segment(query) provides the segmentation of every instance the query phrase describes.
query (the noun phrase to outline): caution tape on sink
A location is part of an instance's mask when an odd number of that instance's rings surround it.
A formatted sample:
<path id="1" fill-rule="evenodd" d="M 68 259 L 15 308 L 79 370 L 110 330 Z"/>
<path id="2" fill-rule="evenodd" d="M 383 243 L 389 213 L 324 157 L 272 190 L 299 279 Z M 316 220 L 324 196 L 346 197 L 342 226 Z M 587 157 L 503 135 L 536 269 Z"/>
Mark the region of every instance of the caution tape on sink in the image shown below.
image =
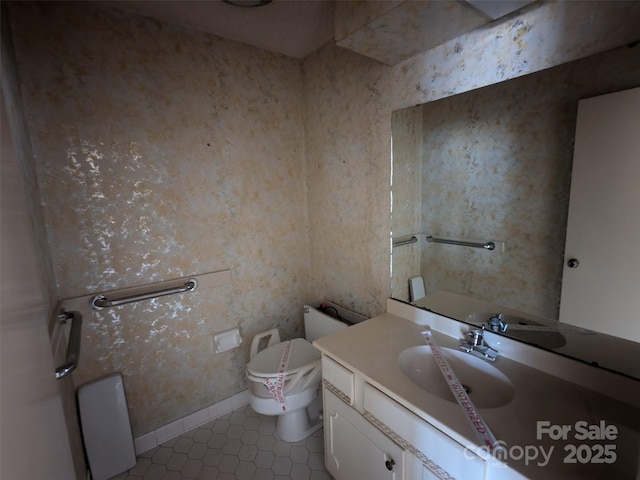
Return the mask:
<path id="1" fill-rule="evenodd" d="M 449 387 L 481 445 L 485 446 L 490 452 L 494 452 L 503 449 L 486 423 L 473 404 L 455 373 L 441 353 L 439 348 L 433 339 L 431 332 L 427 330 L 421 333 L 432 352 L 434 358 L 439 368 Z"/>

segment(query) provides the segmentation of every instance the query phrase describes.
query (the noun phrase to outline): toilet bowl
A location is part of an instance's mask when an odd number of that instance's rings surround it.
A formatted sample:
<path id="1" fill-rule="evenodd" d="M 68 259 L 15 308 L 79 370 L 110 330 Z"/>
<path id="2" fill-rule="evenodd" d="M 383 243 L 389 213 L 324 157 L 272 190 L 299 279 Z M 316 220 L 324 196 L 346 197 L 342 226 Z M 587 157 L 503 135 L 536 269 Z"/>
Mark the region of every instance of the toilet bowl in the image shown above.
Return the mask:
<path id="1" fill-rule="evenodd" d="M 311 341 L 348 326 L 341 322 L 311 307 L 305 305 L 305 327 L 306 339 L 300 338 L 281 342 L 278 330 L 274 329 L 258 334 L 253 338 L 250 350 L 250 360 L 246 368 L 246 375 L 250 382 L 249 395 L 251 408 L 258 413 L 265 415 L 278 415 L 277 432 L 281 439 L 288 442 L 296 442 L 305 438 L 322 427 L 321 362 L 321 355 L 319 350 L 312 346 Z M 262 343 L 267 343 L 266 348 L 259 350 Z"/>

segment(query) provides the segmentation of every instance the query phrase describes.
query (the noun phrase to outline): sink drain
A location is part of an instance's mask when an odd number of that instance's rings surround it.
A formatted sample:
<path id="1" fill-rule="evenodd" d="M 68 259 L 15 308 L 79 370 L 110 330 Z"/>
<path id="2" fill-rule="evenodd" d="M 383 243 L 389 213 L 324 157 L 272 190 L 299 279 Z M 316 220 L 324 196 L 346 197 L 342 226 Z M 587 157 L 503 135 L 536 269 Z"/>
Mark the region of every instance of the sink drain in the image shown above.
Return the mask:
<path id="1" fill-rule="evenodd" d="M 465 393 L 469 394 L 472 391 L 470 387 L 464 384 L 462 384 L 463 390 L 464 388 Z"/>

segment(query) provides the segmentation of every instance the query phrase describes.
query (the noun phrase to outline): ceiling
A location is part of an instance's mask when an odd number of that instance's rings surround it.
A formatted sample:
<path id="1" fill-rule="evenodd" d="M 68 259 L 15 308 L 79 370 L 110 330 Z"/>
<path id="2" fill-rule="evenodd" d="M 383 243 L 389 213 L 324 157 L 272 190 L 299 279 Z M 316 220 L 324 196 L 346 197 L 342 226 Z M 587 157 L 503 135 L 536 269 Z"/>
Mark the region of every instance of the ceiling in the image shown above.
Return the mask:
<path id="1" fill-rule="evenodd" d="M 176 0 L 148 1 L 114 0 L 101 3 L 114 6 L 166 22 L 209 33 L 296 58 L 303 58 L 334 38 L 334 2 L 330 0 L 276 0 L 264 6 L 250 8 L 234 6 L 219 0 Z"/>
<path id="2" fill-rule="evenodd" d="M 336 0 L 273 0 L 265 5 L 256 7 L 242 7 L 219 0 L 97 0 L 102 4 L 130 11 L 165 22 L 205 32 L 296 58 L 303 58 L 330 41 L 334 41 L 336 20 L 341 27 L 347 26 L 348 30 L 338 45 L 390 65 L 433 47 L 521 8 L 535 0 Z M 233 0 L 239 3 L 248 0 Z"/>

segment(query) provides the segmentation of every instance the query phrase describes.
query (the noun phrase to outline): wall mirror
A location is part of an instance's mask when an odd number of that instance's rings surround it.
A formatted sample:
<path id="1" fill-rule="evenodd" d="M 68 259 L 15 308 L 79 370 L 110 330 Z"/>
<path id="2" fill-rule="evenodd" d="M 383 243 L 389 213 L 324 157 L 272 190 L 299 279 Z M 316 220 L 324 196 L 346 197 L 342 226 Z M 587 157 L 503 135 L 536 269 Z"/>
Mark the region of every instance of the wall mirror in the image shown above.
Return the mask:
<path id="1" fill-rule="evenodd" d="M 477 324 L 500 312 L 510 324 L 521 326 L 505 331 L 504 335 L 640 380 L 640 343 L 605 333 L 588 333 L 559 322 L 563 270 L 566 264 L 564 254 L 578 100 L 640 86 L 640 46 L 627 45 L 614 50 L 507 81 L 395 112 L 392 116 L 393 154 L 392 205 L 392 297 L 471 324 Z M 426 296 L 418 300 L 410 299 L 409 279 L 415 276 L 423 277 Z M 494 250 L 433 242 L 438 239 L 479 243 L 493 242 Z M 640 293 L 640 270 L 637 283 Z M 637 321 L 640 329 L 640 312 Z"/>

